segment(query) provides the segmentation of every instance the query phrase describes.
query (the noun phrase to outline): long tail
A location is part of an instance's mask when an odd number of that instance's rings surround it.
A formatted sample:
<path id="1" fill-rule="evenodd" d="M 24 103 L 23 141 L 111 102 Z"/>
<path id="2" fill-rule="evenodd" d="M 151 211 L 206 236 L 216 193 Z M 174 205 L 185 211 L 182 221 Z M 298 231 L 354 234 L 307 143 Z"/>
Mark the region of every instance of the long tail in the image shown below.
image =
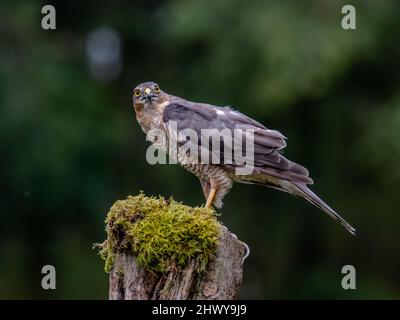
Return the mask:
<path id="1" fill-rule="evenodd" d="M 356 230 L 345 220 L 331 208 L 313 192 L 303 183 L 295 182 L 292 181 L 291 184 L 294 188 L 293 193 L 302 197 L 311 203 L 318 208 L 326 213 L 331 217 L 338 222 L 345 228 L 353 235 L 356 235 Z"/>

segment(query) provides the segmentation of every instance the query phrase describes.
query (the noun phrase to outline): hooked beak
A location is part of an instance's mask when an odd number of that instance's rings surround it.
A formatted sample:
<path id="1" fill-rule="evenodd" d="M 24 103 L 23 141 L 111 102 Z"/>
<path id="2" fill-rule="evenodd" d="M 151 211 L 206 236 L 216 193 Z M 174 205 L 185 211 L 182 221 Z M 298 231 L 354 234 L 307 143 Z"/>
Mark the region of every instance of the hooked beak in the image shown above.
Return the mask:
<path id="1" fill-rule="evenodd" d="M 150 88 L 146 88 L 144 91 L 144 96 L 143 94 L 142 100 L 146 100 L 146 101 L 150 102 L 154 96 L 154 94 L 152 93 Z"/>

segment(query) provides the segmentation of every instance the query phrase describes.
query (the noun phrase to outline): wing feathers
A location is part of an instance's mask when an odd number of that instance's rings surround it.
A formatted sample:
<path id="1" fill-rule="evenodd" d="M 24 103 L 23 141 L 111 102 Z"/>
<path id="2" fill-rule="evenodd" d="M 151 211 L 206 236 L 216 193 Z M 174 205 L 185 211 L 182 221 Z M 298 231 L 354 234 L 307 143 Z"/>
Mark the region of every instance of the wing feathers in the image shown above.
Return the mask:
<path id="1" fill-rule="evenodd" d="M 312 179 L 308 177 L 309 174 L 307 169 L 285 158 L 279 151 L 286 147 L 285 136 L 278 131 L 268 129 L 260 123 L 237 111 L 232 110 L 230 107 L 216 107 L 206 104 L 190 102 L 182 99 L 176 99 L 165 108 L 163 116 L 163 122 L 173 121 L 177 121 L 179 130 L 190 128 L 196 131 L 200 137 L 202 129 L 219 129 L 217 130 L 230 129 L 233 135 L 235 129 L 251 129 L 254 133 L 254 163 L 255 167 L 254 172 L 257 174 L 267 174 L 284 179 L 297 181 L 310 184 L 312 183 Z M 224 146 L 222 141 L 222 149 L 231 152 L 231 146 Z M 245 141 L 246 131 L 243 131 L 242 143 L 245 147 Z M 219 162 L 223 164 L 223 159 Z M 227 168 L 232 168 L 232 166 L 227 166 Z M 233 167 L 236 167 L 234 162 Z"/>
<path id="2" fill-rule="evenodd" d="M 189 128 L 195 130 L 200 138 L 202 129 L 230 129 L 233 135 L 234 129 L 251 129 L 254 133 L 254 169 L 252 174 L 244 176 L 238 176 L 235 180 L 246 183 L 255 183 L 260 184 L 296 195 L 299 195 L 326 213 L 345 227 L 350 233 L 355 234 L 355 229 L 342 218 L 331 208 L 306 186 L 314 181 L 309 176 L 308 170 L 302 166 L 285 158 L 279 151 L 286 147 L 285 137 L 278 131 L 268 129 L 263 125 L 239 112 L 233 110 L 228 107 L 215 107 L 210 105 L 190 102 L 182 99 L 175 99 L 165 108 L 163 116 L 163 122 L 176 121 L 178 125 L 178 130 Z M 219 162 L 228 170 L 233 171 L 239 164 L 223 164 L 223 159 Z M 221 150 L 232 153 L 232 147 L 223 145 L 221 140 Z M 244 137 L 246 137 L 246 131 L 242 136 L 242 146 L 246 145 Z M 212 151 L 209 147 L 210 155 Z M 222 152 L 220 156 L 224 156 Z"/>

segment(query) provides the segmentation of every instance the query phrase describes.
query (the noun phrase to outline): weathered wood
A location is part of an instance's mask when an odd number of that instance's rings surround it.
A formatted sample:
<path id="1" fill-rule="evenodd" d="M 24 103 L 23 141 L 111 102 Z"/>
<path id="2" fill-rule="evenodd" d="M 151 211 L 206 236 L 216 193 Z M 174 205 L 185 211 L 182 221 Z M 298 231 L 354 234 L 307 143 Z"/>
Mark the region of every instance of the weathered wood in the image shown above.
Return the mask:
<path id="1" fill-rule="evenodd" d="M 109 298 L 112 300 L 133 300 L 140 299 L 144 300 L 195 299 L 211 300 L 232 299 L 237 298 L 242 279 L 243 263 L 247 250 L 246 245 L 242 242 L 224 226 L 221 226 L 220 233 L 216 255 L 209 263 L 205 271 L 198 273 L 194 261 L 190 262 L 186 268 L 180 271 L 176 270 L 171 271 L 161 274 L 157 274 L 142 267 L 139 267 L 134 256 L 123 252 L 116 254 L 113 266 L 110 272 L 109 283 Z"/>

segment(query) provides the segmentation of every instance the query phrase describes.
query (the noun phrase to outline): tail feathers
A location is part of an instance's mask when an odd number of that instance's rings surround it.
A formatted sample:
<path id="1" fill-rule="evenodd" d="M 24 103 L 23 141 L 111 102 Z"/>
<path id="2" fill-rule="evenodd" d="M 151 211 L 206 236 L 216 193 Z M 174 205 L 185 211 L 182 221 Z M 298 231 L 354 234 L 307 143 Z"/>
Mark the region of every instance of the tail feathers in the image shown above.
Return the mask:
<path id="1" fill-rule="evenodd" d="M 293 193 L 302 197 L 318 208 L 326 213 L 331 217 L 338 222 L 345 228 L 353 235 L 356 235 L 356 230 L 345 220 L 331 208 L 321 199 L 304 184 L 296 182 L 291 182 L 294 188 Z"/>

